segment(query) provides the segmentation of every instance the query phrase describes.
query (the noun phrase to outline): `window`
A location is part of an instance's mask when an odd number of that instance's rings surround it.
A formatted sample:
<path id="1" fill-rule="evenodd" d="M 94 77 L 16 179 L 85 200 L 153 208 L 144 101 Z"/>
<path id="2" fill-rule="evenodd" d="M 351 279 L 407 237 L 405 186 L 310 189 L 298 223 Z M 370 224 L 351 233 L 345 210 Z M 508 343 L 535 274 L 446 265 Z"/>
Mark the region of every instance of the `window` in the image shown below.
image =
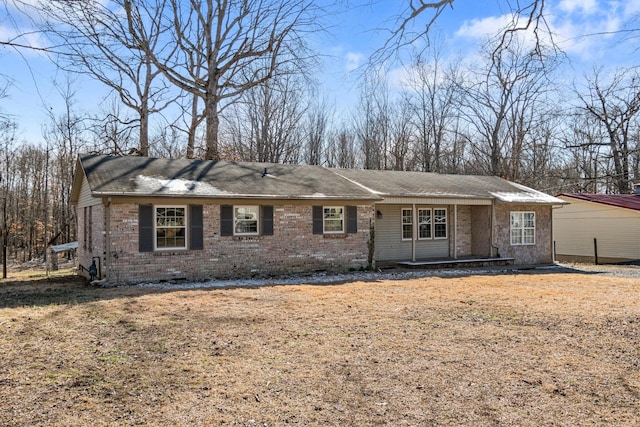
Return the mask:
<path id="1" fill-rule="evenodd" d="M 412 217 L 413 211 L 409 208 L 402 208 L 402 240 L 409 240 L 413 238 L 413 221 Z"/>
<path id="2" fill-rule="evenodd" d="M 444 208 L 420 208 L 417 210 L 418 214 L 418 240 L 437 239 L 447 239 L 447 210 Z M 405 237 L 403 232 L 403 238 L 405 239 L 408 237 Z M 403 219 L 404 217 L 404 208 L 403 210 Z"/>
<path id="3" fill-rule="evenodd" d="M 323 207 L 323 229 L 324 233 L 344 233 L 344 207 Z"/>
<path id="4" fill-rule="evenodd" d="M 138 208 L 138 236 L 139 252 L 152 252 L 156 250 L 179 249 L 186 249 L 195 250 L 200 250 L 204 249 L 203 230 L 203 205 L 177 206 L 154 206 L 150 204 L 140 204 Z"/>
<path id="5" fill-rule="evenodd" d="M 342 207 L 328 206 L 312 206 L 312 233 L 316 235 L 331 234 L 335 235 L 342 234 L 353 234 L 358 232 L 358 221 L 357 206 L 346 206 Z"/>
<path id="6" fill-rule="evenodd" d="M 510 221 L 511 229 L 511 245 L 535 245 L 535 212 L 511 212 L 511 217 Z"/>
<path id="7" fill-rule="evenodd" d="M 234 206 L 234 235 L 258 235 L 259 206 Z"/>
<path id="8" fill-rule="evenodd" d="M 434 239 L 447 239 L 447 212 L 445 208 L 433 209 L 434 215 Z"/>
<path id="9" fill-rule="evenodd" d="M 418 239 L 431 239 L 432 235 L 432 222 L 431 209 L 418 209 L 418 233 L 419 231 Z"/>
<path id="10" fill-rule="evenodd" d="M 186 206 L 159 206 L 155 208 L 156 244 L 156 249 L 186 249 Z"/>

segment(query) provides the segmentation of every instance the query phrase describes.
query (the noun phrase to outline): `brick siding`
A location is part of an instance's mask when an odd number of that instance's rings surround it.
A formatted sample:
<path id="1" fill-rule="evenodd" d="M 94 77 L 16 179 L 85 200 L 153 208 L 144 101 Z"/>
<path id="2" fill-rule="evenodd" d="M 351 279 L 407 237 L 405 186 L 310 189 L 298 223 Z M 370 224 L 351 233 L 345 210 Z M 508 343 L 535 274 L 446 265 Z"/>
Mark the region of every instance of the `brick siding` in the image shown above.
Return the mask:
<path id="1" fill-rule="evenodd" d="M 472 253 L 471 249 L 472 245 L 472 231 L 471 210 L 471 206 L 459 205 L 457 208 L 457 221 L 456 218 L 456 211 L 452 205 L 449 210 L 451 212 L 449 218 L 451 231 L 455 228 L 455 223 L 457 223 L 457 234 L 450 233 L 450 244 L 453 245 L 454 237 L 456 241 L 456 252 L 451 251 L 450 254 L 455 254 L 459 257 L 463 257 L 470 256 Z"/>
<path id="2" fill-rule="evenodd" d="M 146 252 L 138 252 L 138 204 L 113 203 L 109 209 L 110 217 L 109 280 L 118 283 L 182 279 L 218 279 L 305 273 L 320 270 L 335 272 L 364 268 L 367 264 L 369 225 L 374 215 L 374 207 L 370 205 L 358 205 L 358 230 L 356 234 L 312 235 L 312 205 L 273 205 L 274 232 L 272 236 L 220 236 L 220 204 L 203 204 L 204 225 L 203 230 L 204 250 L 177 250 Z"/>
<path id="3" fill-rule="evenodd" d="M 548 205 L 496 205 L 495 210 L 496 243 L 501 257 L 514 258 L 514 263 L 526 265 L 545 264 L 553 263 L 552 250 L 551 228 L 552 218 L 552 207 Z M 535 212 L 535 245 L 511 245 L 510 236 L 510 212 Z"/>

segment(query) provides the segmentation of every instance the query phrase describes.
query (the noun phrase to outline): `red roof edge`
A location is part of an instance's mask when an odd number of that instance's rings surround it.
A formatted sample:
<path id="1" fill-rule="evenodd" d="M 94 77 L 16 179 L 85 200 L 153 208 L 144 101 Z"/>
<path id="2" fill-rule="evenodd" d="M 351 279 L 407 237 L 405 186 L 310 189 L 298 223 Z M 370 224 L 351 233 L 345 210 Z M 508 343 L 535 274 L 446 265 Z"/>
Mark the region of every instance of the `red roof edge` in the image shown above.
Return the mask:
<path id="1" fill-rule="evenodd" d="M 563 197 L 563 196 L 585 201 L 596 203 L 633 210 L 640 211 L 640 195 L 634 194 L 615 195 L 605 194 L 574 193 L 573 193 L 560 193 L 555 197 Z"/>

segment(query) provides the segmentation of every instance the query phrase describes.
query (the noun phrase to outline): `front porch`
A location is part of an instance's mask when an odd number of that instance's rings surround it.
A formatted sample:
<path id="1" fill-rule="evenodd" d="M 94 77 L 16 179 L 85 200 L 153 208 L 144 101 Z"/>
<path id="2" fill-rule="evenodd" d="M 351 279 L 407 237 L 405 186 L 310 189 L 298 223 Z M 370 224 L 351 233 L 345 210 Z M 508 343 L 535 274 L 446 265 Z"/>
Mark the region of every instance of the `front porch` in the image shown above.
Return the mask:
<path id="1" fill-rule="evenodd" d="M 388 263 L 396 267 L 411 269 L 429 269 L 483 267 L 502 266 L 514 265 L 514 258 L 486 257 L 466 257 L 457 259 L 449 258 L 428 259 L 413 261 L 401 261 L 393 263 Z"/>

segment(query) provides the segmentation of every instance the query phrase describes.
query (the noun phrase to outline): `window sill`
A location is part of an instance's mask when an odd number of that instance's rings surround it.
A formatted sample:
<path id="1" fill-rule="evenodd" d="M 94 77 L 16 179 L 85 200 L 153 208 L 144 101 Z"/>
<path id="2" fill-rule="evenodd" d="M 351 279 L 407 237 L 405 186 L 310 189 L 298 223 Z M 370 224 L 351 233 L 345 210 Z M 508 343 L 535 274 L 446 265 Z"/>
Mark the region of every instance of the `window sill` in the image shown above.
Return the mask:
<path id="1" fill-rule="evenodd" d="M 323 233 L 323 238 L 328 239 L 343 239 L 347 237 L 347 234 L 343 233 L 325 233 L 324 235 Z"/>
<path id="2" fill-rule="evenodd" d="M 184 255 L 189 253 L 193 251 L 190 250 L 185 248 L 183 249 L 169 249 L 157 250 L 157 249 L 152 252 L 154 256 L 167 256 Z"/>
<path id="3" fill-rule="evenodd" d="M 261 240 L 261 236 L 259 235 L 234 235 L 232 237 L 234 241 L 248 241 L 246 240 L 252 241 L 256 241 Z"/>

